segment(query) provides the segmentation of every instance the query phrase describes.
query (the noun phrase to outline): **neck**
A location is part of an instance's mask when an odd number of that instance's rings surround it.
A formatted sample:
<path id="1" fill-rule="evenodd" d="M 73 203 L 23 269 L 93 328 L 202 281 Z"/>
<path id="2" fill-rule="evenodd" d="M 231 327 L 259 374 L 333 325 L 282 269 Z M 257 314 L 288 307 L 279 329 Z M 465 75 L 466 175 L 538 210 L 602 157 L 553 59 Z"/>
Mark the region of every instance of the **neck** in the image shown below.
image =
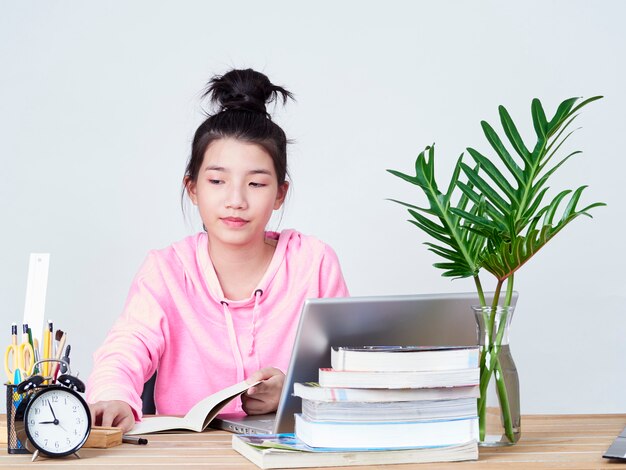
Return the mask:
<path id="1" fill-rule="evenodd" d="M 264 238 L 243 246 L 239 245 L 235 246 L 222 244 L 208 237 L 208 252 L 221 285 L 224 295 L 233 300 L 247 298 L 258 284 L 269 266 L 275 249 L 274 245 L 268 242 Z"/>

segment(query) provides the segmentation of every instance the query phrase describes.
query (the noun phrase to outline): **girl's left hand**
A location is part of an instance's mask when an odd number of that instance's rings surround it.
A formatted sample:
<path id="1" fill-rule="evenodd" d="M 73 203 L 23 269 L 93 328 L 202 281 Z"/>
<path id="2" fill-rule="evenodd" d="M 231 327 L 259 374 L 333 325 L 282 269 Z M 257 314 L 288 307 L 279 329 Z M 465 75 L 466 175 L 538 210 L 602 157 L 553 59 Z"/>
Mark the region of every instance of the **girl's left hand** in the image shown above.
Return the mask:
<path id="1" fill-rule="evenodd" d="M 244 411 L 249 415 L 253 415 L 270 413 L 276 411 L 280 397 L 285 377 L 282 371 L 276 368 L 271 367 L 267 367 L 257 371 L 246 380 L 251 383 L 261 380 L 262 382 L 248 389 L 241 397 Z"/>

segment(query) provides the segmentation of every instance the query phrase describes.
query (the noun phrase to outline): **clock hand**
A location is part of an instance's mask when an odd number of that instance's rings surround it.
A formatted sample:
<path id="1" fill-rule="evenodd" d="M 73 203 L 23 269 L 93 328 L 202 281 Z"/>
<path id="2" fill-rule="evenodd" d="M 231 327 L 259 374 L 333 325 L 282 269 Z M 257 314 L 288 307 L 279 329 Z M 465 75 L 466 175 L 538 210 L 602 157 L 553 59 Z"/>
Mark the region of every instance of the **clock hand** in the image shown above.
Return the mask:
<path id="1" fill-rule="evenodd" d="M 48 404 L 53 416 L 54 420 L 52 423 L 56 425 L 60 424 L 59 423 L 59 420 L 57 419 L 51 404 L 51 402 L 52 401 L 48 400 Z"/>
<path id="2" fill-rule="evenodd" d="M 37 424 L 56 424 L 55 421 L 42 421 L 44 422 L 40 422 Z"/>

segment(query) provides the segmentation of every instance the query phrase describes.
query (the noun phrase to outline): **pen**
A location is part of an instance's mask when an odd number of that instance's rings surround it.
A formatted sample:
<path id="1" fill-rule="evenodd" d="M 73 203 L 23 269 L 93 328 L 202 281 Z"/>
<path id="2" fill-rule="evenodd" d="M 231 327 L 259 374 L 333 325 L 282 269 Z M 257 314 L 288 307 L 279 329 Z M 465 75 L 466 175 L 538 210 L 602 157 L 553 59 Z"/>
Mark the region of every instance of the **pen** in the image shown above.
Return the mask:
<path id="1" fill-rule="evenodd" d="M 54 356 L 53 351 L 54 346 L 53 339 L 53 322 L 50 320 L 48 320 L 48 334 L 49 338 L 47 355 L 47 359 L 53 359 Z M 48 374 L 50 374 L 52 366 L 52 365 L 53 364 L 49 363 L 47 368 L 48 372 Z"/>
<path id="2" fill-rule="evenodd" d="M 59 329 L 55 334 L 55 339 L 57 342 L 57 347 L 55 357 L 55 359 L 60 360 L 64 349 L 67 335 L 64 331 Z M 57 362 L 52 365 L 51 375 L 53 376 L 53 379 L 55 382 L 59 371 L 59 363 Z"/>
<path id="3" fill-rule="evenodd" d="M 11 344 L 7 348 L 5 353 L 4 362 L 5 371 L 7 375 L 7 384 L 15 384 L 16 379 L 18 379 L 15 374 L 18 369 L 18 358 L 17 327 L 17 323 L 12 323 L 11 328 Z"/>
<path id="4" fill-rule="evenodd" d="M 127 443 L 139 445 L 147 445 L 149 441 L 145 438 L 138 437 L 134 436 L 123 435 L 122 437 L 122 441 L 123 443 Z"/>
<path id="5" fill-rule="evenodd" d="M 35 364 L 38 360 L 38 350 L 37 352 L 38 345 L 37 341 L 33 339 L 32 332 L 32 328 L 28 327 L 27 331 L 29 343 L 33 349 L 33 350 L 35 357 L 34 356 Z M 33 374 L 36 374 L 35 375 L 39 374 L 39 370 L 38 366 L 33 368 Z"/>
<path id="6" fill-rule="evenodd" d="M 42 360 L 52 359 L 51 353 L 52 347 L 52 335 L 53 323 L 49 319 L 47 328 L 44 329 Z M 42 364 L 42 372 L 44 377 L 47 377 L 49 374 L 51 369 L 49 363 L 46 362 Z"/>
<path id="7" fill-rule="evenodd" d="M 32 345 L 29 339 L 29 328 L 27 323 L 24 323 L 23 326 L 22 342 L 31 346 L 33 346 Z M 28 364 L 31 358 L 34 364 L 34 357 L 30 358 L 31 352 L 29 349 L 25 349 L 24 354 L 24 364 Z"/>
<path id="8" fill-rule="evenodd" d="M 69 357 L 71 349 L 71 345 L 68 344 L 65 349 L 65 353 L 63 357 L 60 359 L 63 361 L 60 365 L 60 370 L 63 374 L 67 372 L 69 367 L 70 359 Z"/>

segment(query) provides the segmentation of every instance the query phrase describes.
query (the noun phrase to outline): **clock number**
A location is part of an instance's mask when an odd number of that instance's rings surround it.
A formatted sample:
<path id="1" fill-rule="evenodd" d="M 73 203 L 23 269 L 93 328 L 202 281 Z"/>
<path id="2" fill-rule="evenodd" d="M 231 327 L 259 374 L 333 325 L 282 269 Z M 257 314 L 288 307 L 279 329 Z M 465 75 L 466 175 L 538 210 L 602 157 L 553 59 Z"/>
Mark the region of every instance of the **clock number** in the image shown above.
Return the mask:
<path id="1" fill-rule="evenodd" d="M 80 424 L 82 423 L 82 419 L 80 418 L 76 418 L 76 424 Z"/>
<path id="2" fill-rule="evenodd" d="M 58 441 L 55 441 L 55 448 L 58 449 L 60 445 Z"/>
<path id="3" fill-rule="evenodd" d="M 51 400 L 53 403 L 57 403 L 59 401 L 59 397 L 57 395 L 53 395 L 51 398 Z"/>
<path id="4" fill-rule="evenodd" d="M 35 431 L 34 433 L 35 437 L 39 437 L 39 431 Z"/>
<path id="5" fill-rule="evenodd" d="M 67 445 L 71 444 L 71 440 L 68 438 L 66 438 L 66 444 L 69 444 Z"/>
<path id="6" fill-rule="evenodd" d="M 32 418 L 29 420 L 29 424 L 33 425 L 35 424 L 35 420 Z"/>
<path id="7" fill-rule="evenodd" d="M 74 413 L 76 413 L 78 411 L 78 407 L 77 405 L 73 405 L 73 407 L 72 408 Z"/>
<path id="8" fill-rule="evenodd" d="M 45 439 L 44 442 L 44 446 L 47 447 L 48 445 L 48 439 Z"/>

